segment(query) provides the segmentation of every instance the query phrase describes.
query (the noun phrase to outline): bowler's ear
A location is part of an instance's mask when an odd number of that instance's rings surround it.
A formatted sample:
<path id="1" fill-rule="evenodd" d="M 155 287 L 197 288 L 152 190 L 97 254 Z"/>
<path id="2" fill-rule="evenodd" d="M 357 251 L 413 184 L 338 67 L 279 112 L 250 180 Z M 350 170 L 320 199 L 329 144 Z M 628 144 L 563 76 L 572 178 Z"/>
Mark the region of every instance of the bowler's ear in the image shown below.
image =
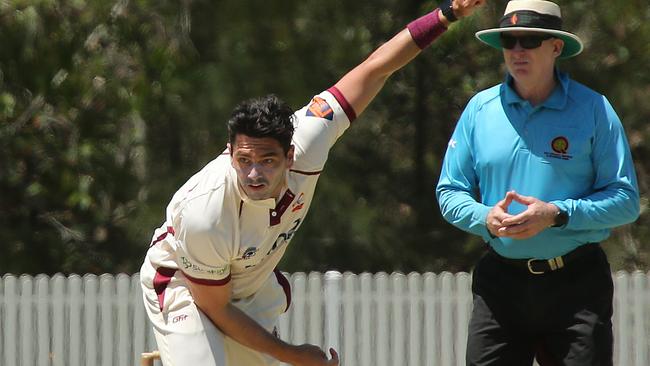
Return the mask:
<path id="1" fill-rule="evenodd" d="M 288 166 L 290 169 L 293 165 L 294 161 L 294 155 L 295 149 L 294 145 L 290 145 L 290 147 L 287 153 L 286 157 L 288 161 Z"/>
<path id="2" fill-rule="evenodd" d="M 227 143 L 227 148 L 231 157 L 233 156 L 233 152 L 232 145 L 229 143 Z"/>

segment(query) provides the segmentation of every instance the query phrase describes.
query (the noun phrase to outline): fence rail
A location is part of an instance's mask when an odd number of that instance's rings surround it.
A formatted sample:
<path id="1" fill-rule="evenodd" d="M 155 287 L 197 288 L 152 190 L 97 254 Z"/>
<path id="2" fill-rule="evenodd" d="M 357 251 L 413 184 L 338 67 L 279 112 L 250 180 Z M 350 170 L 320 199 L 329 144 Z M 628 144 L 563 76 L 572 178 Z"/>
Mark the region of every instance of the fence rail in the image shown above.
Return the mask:
<path id="1" fill-rule="evenodd" d="M 471 309 L 470 275 L 466 273 L 358 274 L 333 272 L 323 273 L 294 273 L 289 276 L 293 294 L 293 305 L 280 321 L 280 332 L 283 339 L 293 343 L 307 342 L 337 349 L 341 355 L 342 365 L 353 366 L 463 366 L 468 322 Z M 140 353 L 157 348 L 142 303 L 138 275 L 98 275 L 51 276 L 5 275 L 0 282 L 0 366 L 125 366 L 138 365 Z M 615 287 L 614 311 L 615 363 L 619 366 L 646 366 L 650 364 L 650 274 L 619 272 L 614 275 Z"/>

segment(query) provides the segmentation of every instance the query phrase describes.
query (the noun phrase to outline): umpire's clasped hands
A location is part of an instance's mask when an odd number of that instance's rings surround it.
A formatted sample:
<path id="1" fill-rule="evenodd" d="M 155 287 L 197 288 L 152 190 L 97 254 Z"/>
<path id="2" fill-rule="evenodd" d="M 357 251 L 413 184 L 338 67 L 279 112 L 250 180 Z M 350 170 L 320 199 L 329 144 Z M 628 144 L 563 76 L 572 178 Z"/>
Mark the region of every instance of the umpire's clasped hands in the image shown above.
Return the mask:
<path id="1" fill-rule="evenodd" d="M 556 216 L 559 210 L 557 206 L 540 200 L 534 197 L 520 195 L 514 191 L 509 191 L 504 198 L 495 205 L 489 212 L 486 219 L 486 225 L 489 231 L 493 236 L 500 237 L 506 237 L 516 239 L 526 239 L 536 235 L 543 230 L 553 225 Z M 508 213 L 508 207 L 514 201 L 527 206 L 527 209 L 516 215 L 512 215 Z"/>

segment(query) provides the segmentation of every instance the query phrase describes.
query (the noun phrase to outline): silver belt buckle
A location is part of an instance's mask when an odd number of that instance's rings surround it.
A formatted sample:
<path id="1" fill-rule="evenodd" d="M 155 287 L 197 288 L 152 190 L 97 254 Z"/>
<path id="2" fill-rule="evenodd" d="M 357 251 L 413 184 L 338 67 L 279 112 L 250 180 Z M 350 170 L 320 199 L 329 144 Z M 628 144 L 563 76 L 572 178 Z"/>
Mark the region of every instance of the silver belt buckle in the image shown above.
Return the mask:
<path id="1" fill-rule="evenodd" d="M 536 260 L 537 259 L 532 258 L 527 261 L 527 267 L 530 273 L 536 275 L 543 274 L 546 272 L 542 271 L 537 271 L 533 270 L 532 266 L 532 262 Z"/>

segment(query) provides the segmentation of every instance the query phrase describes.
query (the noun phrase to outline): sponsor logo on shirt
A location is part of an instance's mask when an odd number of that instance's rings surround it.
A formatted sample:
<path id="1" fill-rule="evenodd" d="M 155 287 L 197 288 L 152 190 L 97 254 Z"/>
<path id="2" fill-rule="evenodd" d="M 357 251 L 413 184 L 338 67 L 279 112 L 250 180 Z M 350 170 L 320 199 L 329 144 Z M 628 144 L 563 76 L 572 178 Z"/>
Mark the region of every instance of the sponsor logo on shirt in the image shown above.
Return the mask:
<path id="1" fill-rule="evenodd" d="M 453 138 L 449 140 L 448 145 L 451 148 L 456 148 L 457 141 Z"/>
<path id="2" fill-rule="evenodd" d="M 285 233 L 281 233 L 276 240 L 269 251 L 267 252 L 267 256 L 274 252 L 277 248 L 281 247 L 289 242 L 297 230 L 300 224 L 302 219 L 300 218 L 295 220 L 291 229 L 290 229 Z"/>
<path id="3" fill-rule="evenodd" d="M 198 273 L 205 273 L 213 275 L 222 275 L 228 272 L 229 268 L 228 264 L 222 267 L 217 267 L 205 268 L 196 264 L 192 263 L 187 257 L 181 255 L 181 262 L 184 271 L 190 271 Z"/>
<path id="4" fill-rule="evenodd" d="M 274 253 L 278 249 L 287 244 L 291 239 L 297 230 L 303 218 L 299 218 L 293 222 L 293 225 L 287 232 L 279 234 L 276 240 L 263 258 L 256 262 L 246 265 L 244 268 L 248 269 L 249 268 L 255 267 L 265 261 L 267 257 Z M 253 250 L 257 253 L 258 248 L 250 248 L 246 250 Z M 246 259 L 242 257 L 236 259 L 239 260 Z"/>
<path id="5" fill-rule="evenodd" d="M 563 136 L 559 136 L 554 138 L 551 142 L 551 148 L 554 152 L 546 152 L 544 153 L 546 157 L 564 160 L 569 160 L 574 157 L 568 153 L 569 146 L 569 142 L 567 138 Z"/>
<path id="6" fill-rule="evenodd" d="M 190 316 L 183 314 L 173 317 L 172 322 L 173 323 L 177 323 L 185 320 Z"/>
<path id="7" fill-rule="evenodd" d="M 307 117 L 308 116 L 323 118 L 332 121 L 334 112 L 330 105 L 322 98 L 318 97 L 314 97 L 306 113 Z"/>
<path id="8" fill-rule="evenodd" d="M 293 203 L 291 211 L 294 212 L 298 211 L 303 208 L 304 204 L 304 193 L 301 193 L 298 197 L 298 199 Z"/>

